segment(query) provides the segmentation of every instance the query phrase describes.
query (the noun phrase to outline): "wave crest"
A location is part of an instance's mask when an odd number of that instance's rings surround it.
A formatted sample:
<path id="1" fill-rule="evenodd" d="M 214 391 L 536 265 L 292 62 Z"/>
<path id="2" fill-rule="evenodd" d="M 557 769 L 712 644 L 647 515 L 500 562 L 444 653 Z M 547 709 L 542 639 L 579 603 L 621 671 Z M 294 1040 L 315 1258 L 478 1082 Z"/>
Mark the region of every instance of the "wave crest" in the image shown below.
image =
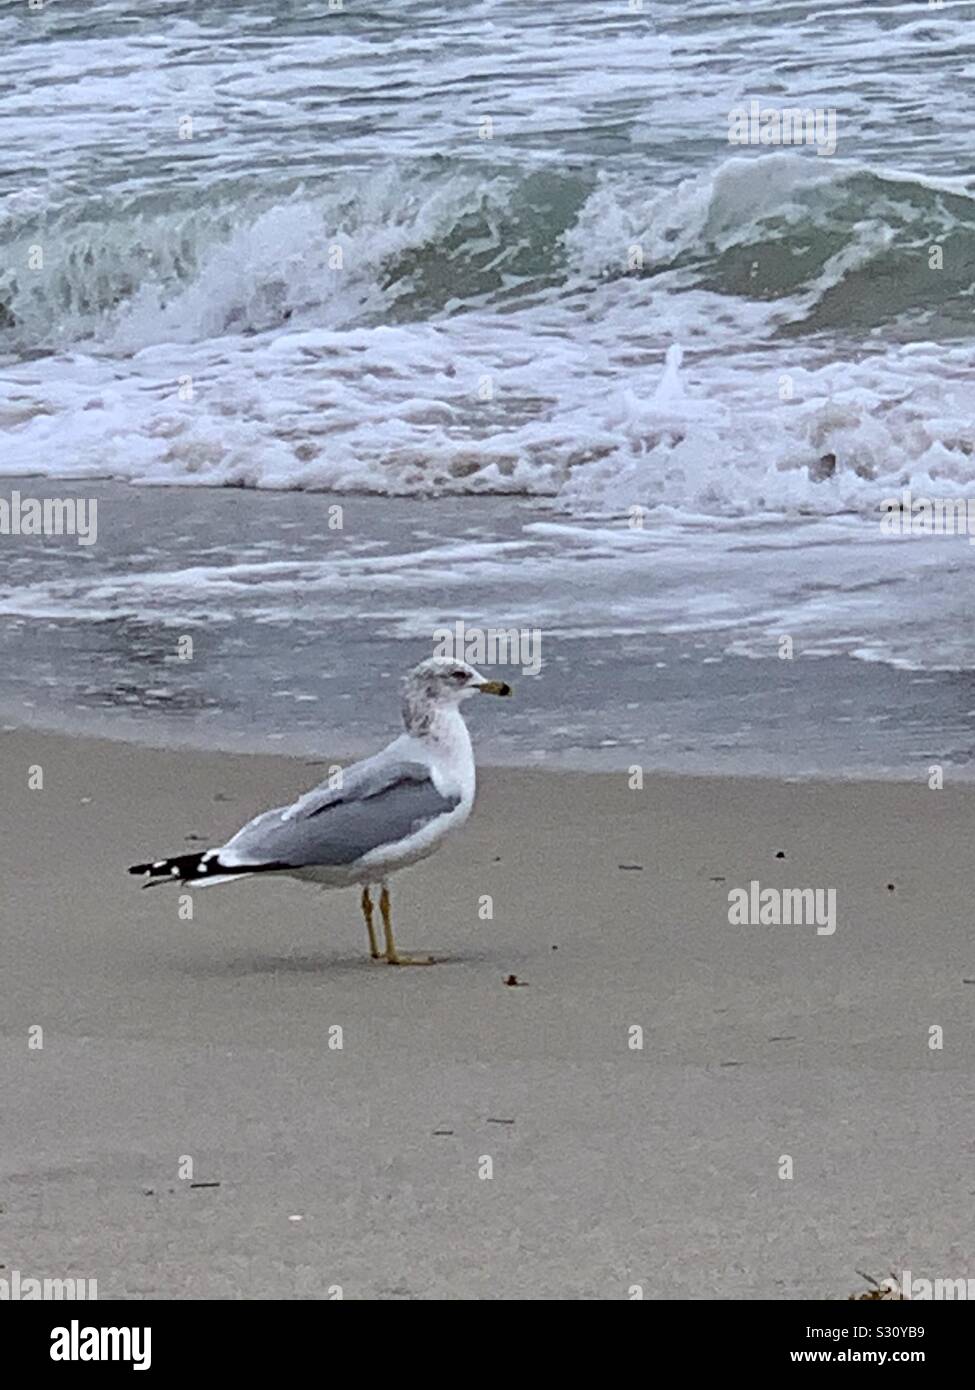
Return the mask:
<path id="1" fill-rule="evenodd" d="M 808 154 L 778 153 L 727 159 L 716 171 L 695 176 L 649 196 L 642 183 L 603 183 L 592 195 L 563 241 L 577 276 L 602 279 L 631 275 L 666 276 L 674 289 L 695 287 L 736 299 L 768 301 L 780 308 L 776 326 L 785 335 L 830 330 L 855 332 L 900 321 L 903 336 L 971 336 L 969 292 L 975 255 L 975 197 L 962 181 L 934 180 Z M 942 265 L 935 268 L 934 246 L 942 246 Z"/>

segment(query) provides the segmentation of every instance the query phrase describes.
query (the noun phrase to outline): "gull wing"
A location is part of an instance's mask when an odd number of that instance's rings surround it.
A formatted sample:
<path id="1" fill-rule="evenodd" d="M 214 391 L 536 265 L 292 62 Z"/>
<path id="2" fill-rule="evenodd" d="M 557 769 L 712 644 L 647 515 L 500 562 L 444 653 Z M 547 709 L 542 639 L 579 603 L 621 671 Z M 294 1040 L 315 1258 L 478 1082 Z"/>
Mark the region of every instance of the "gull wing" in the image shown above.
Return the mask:
<path id="1" fill-rule="evenodd" d="M 219 852 L 219 868 L 269 867 L 288 868 L 349 865 L 374 850 L 405 840 L 427 822 L 450 813 L 460 804 L 460 795 L 443 795 L 434 784 L 430 768 L 422 762 L 376 756 L 345 770 L 341 786 L 320 785 L 290 806 L 267 811 L 242 828 Z"/>

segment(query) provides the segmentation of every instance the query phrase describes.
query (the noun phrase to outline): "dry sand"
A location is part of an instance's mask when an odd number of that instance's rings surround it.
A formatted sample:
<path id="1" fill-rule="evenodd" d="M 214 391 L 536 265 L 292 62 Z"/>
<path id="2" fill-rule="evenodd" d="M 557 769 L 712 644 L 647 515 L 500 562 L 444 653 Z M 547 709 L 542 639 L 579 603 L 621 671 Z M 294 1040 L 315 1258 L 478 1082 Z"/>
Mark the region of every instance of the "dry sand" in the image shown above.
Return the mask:
<path id="1" fill-rule="evenodd" d="M 648 1298 L 843 1297 L 864 1285 L 855 1271 L 960 1277 L 974 1273 L 971 1239 L 975 1149 L 972 1012 L 975 992 L 968 858 L 974 793 L 917 786 L 656 778 L 632 792 L 625 776 L 484 770 L 475 814 L 465 831 L 435 857 L 393 881 L 399 944 L 443 956 L 436 968 L 398 970 L 368 961 L 356 897 L 282 881 L 241 883 L 193 895 L 194 920 L 180 920 L 176 890 L 143 891 L 124 872 L 130 861 L 223 838 L 249 815 L 318 781 L 321 769 L 286 759 L 189 754 L 16 731 L 0 737 L 3 918 L 0 933 L 0 1263 L 29 1275 L 97 1277 L 100 1297 L 323 1297 L 338 1284 L 347 1298 L 625 1298 L 636 1283 Z M 838 928 L 729 926 L 727 891 L 755 878 L 764 886 L 836 887 Z M 31 764 L 43 766 L 44 790 L 26 788 Z M 185 1155 L 194 1163 L 196 1188 L 177 1174 Z M 928 1048 L 930 1026 L 944 1027 L 944 1050 Z M 482 894 L 493 896 L 494 920 L 478 919 Z M 628 1047 L 630 1026 L 643 1026 L 643 1051 Z M 793 1157 L 794 1179 L 779 1178 L 780 1155 Z M 33 1025 L 43 1027 L 43 1049 L 27 1047 Z"/>

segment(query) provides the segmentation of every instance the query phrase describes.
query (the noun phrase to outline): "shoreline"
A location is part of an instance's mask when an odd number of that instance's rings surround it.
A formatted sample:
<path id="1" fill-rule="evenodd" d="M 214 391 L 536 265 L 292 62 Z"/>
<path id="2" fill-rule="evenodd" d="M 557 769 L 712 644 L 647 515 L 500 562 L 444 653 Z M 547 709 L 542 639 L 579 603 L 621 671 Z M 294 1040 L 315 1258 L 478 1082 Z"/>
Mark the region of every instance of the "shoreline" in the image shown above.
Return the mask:
<path id="1" fill-rule="evenodd" d="M 38 719 L 25 720 L 22 711 L 0 702 L 0 737 L 15 735 L 70 740 L 164 752 L 235 758 L 276 759 L 313 766 L 331 762 L 348 763 L 369 756 L 398 731 L 393 719 L 386 734 L 347 742 L 336 747 L 311 747 L 308 731 L 295 732 L 290 743 L 287 734 L 267 733 L 264 747 L 248 742 L 254 736 L 244 731 L 225 731 L 216 742 L 204 725 L 195 729 L 174 719 L 143 720 L 118 715 L 43 713 Z M 815 769 L 770 766 L 758 768 L 713 763 L 713 749 L 679 767 L 652 761 L 636 749 L 618 750 L 618 759 L 608 760 L 605 750 L 560 751 L 511 749 L 502 751 L 489 742 L 473 720 L 469 722 L 478 768 L 558 775 L 567 774 L 622 777 L 634 766 L 641 767 L 645 778 L 669 780 L 734 781 L 833 786 L 924 786 L 928 773 L 927 758 L 911 769 L 905 766 L 880 769 L 870 765 L 854 766 L 843 776 L 837 768 Z M 970 766 L 948 764 L 943 768 L 944 782 L 975 790 L 975 762 Z M 482 752 L 486 741 L 490 752 Z"/>
<path id="2" fill-rule="evenodd" d="M 393 880 L 393 915 L 402 949 L 434 953 L 435 968 L 397 971 L 368 961 L 356 895 L 286 881 L 247 881 L 192 895 L 193 920 L 180 918 L 180 893 L 142 891 L 125 869 L 141 857 L 199 847 L 319 780 L 318 770 L 286 758 L 163 750 L 20 731 L 0 737 L 4 879 L 0 1078 L 8 1103 L 0 1180 L 7 1265 L 97 1278 L 101 1297 L 322 1297 L 337 1283 L 349 1298 L 621 1298 L 637 1282 L 648 1297 L 844 1298 L 894 1268 L 948 1276 L 967 1272 L 957 1213 L 966 1209 L 975 1041 L 970 1021 L 975 962 L 965 875 L 945 871 L 966 849 L 972 798 L 967 789 L 648 776 L 640 793 L 617 774 L 483 768 L 472 821 L 441 852 Z M 838 928 L 730 926 L 727 892 L 749 884 L 835 888 Z M 183 1155 L 192 1161 L 200 1190 L 178 1176 Z M 29 766 L 43 768 L 43 790 L 27 790 Z M 928 1048 L 930 1026 L 944 1028 L 943 1050 Z M 493 1158 L 493 1181 L 478 1178 L 482 1156 Z M 794 1159 L 793 1180 L 779 1178 L 781 1156 Z M 27 1046 L 40 1025 L 43 1049 Z"/>
<path id="3" fill-rule="evenodd" d="M 638 532 L 565 520 L 553 526 L 538 509 L 508 500 L 356 498 L 342 495 L 172 489 L 101 484 L 89 490 L 99 501 L 99 544 L 81 551 L 31 536 L 0 548 L 0 721 L 148 743 L 317 756 L 323 748 L 355 758 L 373 750 L 398 723 L 400 675 L 430 652 L 442 627 L 538 633 L 538 675 L 505 665 L 495 672 L 515 685 L 516 699 L 502 717 L 481 712 L 474 729 L 481 759 L 493 765 L 624 769 L 634 764 L 670 773 L 900 780 L 942 763 L 948 777 L 975 779 L 975 751 L 963 587 L 936 559 L 938 542 L 913 544 L 892 575 L 893 552 L 855 527 L 822 523 L 674 528 L 662 523 Z M 944 613 L 937 641 L 925 640 L 922 670 L 893 664 L 915 651 L 920 613 Z M 798 546 L 803 560 L 782 590 L 782 557 Z M 781 634 L 792 634 L 793 659 L 779 659 Z M 344 528 L 329 530 L 332 504 L 343 507 Z M 176 648 L 192 640 L 189 658 Z"/>

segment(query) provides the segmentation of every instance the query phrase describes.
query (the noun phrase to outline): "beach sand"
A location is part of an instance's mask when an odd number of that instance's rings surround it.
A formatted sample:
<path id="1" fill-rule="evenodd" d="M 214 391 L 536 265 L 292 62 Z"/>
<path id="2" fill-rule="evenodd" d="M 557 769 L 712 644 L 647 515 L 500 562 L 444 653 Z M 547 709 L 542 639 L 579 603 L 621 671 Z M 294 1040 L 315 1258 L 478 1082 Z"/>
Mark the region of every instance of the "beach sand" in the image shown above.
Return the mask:
<path id="1" fill-rule="evenodd" d="M 167 751 L 21 730 L 0 736 L 3 909 L 0 931 L 0 1263 L 31 1276 L 97 1278 L 99 1297 L 325 1298 L 338 1285 L 346 1298 L 627 1298 L 636 1284 L 647 1298 L 842 1298 L 865 1287 L 857 1271 L 956 1277 L 972 1274 L 975 961 L 967 870 L 973 792 L 913 785 L 649 777 L 640 792 L 623 775 L 482 770 L 477 807 L 466 829 L 434 858 L 393 880 L 398 944 L 443 958 L 433 969 L 396 969 L 369 961 L 357 898 L 282 880 L 235 884 L 192 895 L 193 920 L 181 920 L 177 890 L 142 891 L 124 870 L 133 861 L 221 841 L 250 815 L 319 781 L 323 768 L 285 759 Z M 728 891 L 755 880 L 763 886 L 836 888 L 838 928 L 729 926 Z M 28 790 L 30 766 L 43 768 L 43 790 Z M 944 1028 L 943 1050 L 929 1049 L 931 1026 Z M 483 894 L 493 898 L 493 920 L 478 917 Z M 793 1179 L 779 1177 L 782 1155 L 793 1158 Z M 628 1045 L 634 1025 L 643 1028 L 643 1050 Z"/>

